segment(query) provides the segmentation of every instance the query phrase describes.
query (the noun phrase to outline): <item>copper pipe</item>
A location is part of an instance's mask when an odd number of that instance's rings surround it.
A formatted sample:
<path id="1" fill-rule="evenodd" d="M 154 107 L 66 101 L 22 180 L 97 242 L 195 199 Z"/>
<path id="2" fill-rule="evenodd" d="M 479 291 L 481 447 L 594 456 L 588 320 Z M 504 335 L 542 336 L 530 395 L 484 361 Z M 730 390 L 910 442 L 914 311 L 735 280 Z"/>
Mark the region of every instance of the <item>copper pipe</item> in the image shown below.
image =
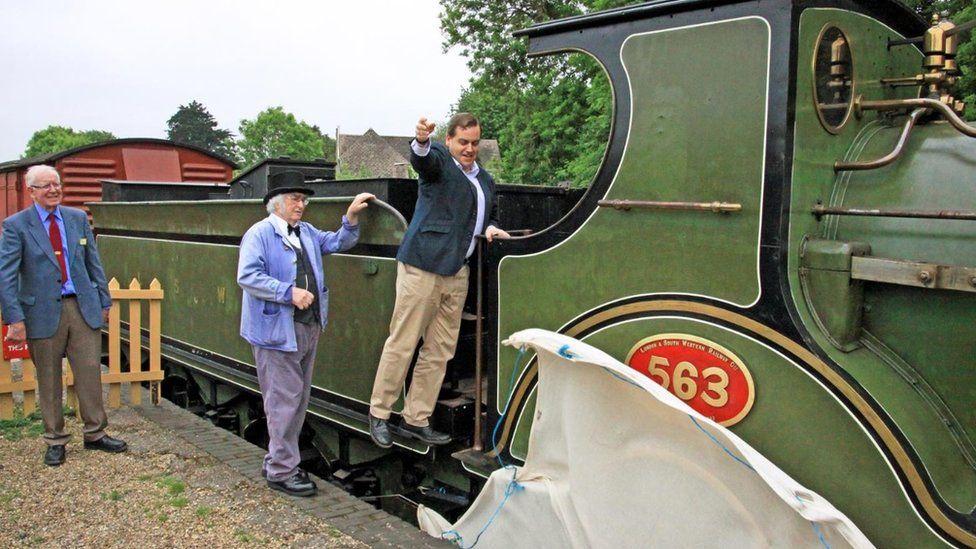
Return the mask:
<path id="1" fill-rule="evenodd" d="M 478 237 L 476 245 L 476 305 L 475 334 L 475 378 L 474 431 L 472 445 L 472 450 L 483 451 L 481 418 L 482 392 L 482 340 L 483 318 L 482 303 L 483 299 L 482 274 L 484 239 Z"/>
<path id="2" fill-rule="evenodd" d="M 709 211 L 717 213 L 741 212 L 742 208 L 741 204 L 736 203 L 718 202 L 677 202 L 655 201 L 615 200 L 601 200 L 596 203 L 600 207 L 611 207 L 618 210 L 629 210 L 633 208 L 648 209 L 692 211 Z"/>
<path id="3" fill-rule="evenodd" d="M 836 161 L 834 164 L 834 171 L 863 170 L 867 170 L 879 168 L 890 164 L 900 157 L 911 133 L 918 119 L 929 110 L 924 108 L 920 108 L 915 110 L 909 115 L 895 148 L 888 154 L 875 160 L 859 162 L 848 162 Z"/>
<path id="4" fill-rule="evenodd" d="M 818 218 L 825 215 L 856 216 L 909 218 L 937 219 L 958 220 L 976 220 L 976 212 L 970 211 L 930 210 L 875 209 L 830 207 L 816 204 L 811 211 Z"/>
<path id="5" fill-rule="evenodd" d="M 881 84 L 894 87 L 901 86 L 918 86 L 924 84 L 924 80 L 921 75 L 917 76 L 888 78 L 883 78 L 880 80 Z"/>
<path id="6" fill-rule="evenodd" d="M 923 98 L 896 100 L 865 101 L 859 97 L 855 103 L 855 107 L 858 112 L 866 110 L 886 111 L 904 108 L 922 108 L 935 110 L 942 114 L 951 125 L 965 135 L 972 137 L 976 137 L 976 128 L 967 124 L 949 107 L 938 100 Z"/>

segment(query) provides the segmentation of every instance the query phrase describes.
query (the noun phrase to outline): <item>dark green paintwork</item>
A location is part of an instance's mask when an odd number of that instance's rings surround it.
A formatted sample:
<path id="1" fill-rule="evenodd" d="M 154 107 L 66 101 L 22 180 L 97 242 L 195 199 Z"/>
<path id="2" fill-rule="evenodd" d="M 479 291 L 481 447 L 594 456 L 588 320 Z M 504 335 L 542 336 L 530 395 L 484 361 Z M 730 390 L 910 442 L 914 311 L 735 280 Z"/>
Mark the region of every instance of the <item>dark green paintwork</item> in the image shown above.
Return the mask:
<path id="1" fill-rule="evenodd" d="M 976 140 L 963 137 L 943 124 L 921 125 L 913 132 L 902 158 L 883 169 L 835 175 L 831 164 L 840 159 L 869 160 L 883 156 L 893 149 L 901 128 L 880 126 L 874 113 L 852 119 L 836 136 L 823 131 L 813 110 L 810 70 L 799 70 L 797 83 L 795 152 L 790 225 L 789 275 L 794 303 L 818 345 L 860 383 L 898 424 L 922 459 L 940 494 L 956 510 L 969 513 L 976 504 L 976 475 L 953 436 L 952 427 L 963 429 L 970 440 L 976 439 L 976 361 L 976 293 L 933 291 L 873 283 L 865 284 L 864 339 L 857 350 L 845 353 L 832 346 L 813 320 L 799 285 L 799 259 L 803 236 L 867 242 L 873 256 L 976 266 L 976 222 L 827 217 L 820 223 L 808 211 L 819 200 L 834 206 L 879 208 L 976 210 L 976 198 L 969 176 L 976 164 Z M 821 28 L 829 22 L 839 25 L 851 39 L 856 94 L 864 94 L 867 99 L 887 99 L 912 96 L 914 89 L 892 90 L 879 86 L 880 77 L 911 75 L 920 71 L 921 55 L 913 48 L 886 49 L 886 39 L 899 37 L 866 17 L 837 10 L 807 10 L 801 17 L 799 45 L 800 65 L 812 57 L 813 45 Z"/>
<path id="2" fill-rule="evenodd" d="M 166 293 L 163 305 L 164 335 L 249 365 L 254 365 L 250 347 L 239 335 L 241 290 L 236 283 L 238 246 L 232 245 L 100 235 L 98 241 L 107 275 L 118 278 L 125 287 L 133 276 L 145 283 L 157 277 Z M 389 330 L 385 320 L 391 317 L 395 294 L 396 263 L 394 259 L 336 254 L 324 257 L 326 283 L 330 289 L 330 323 L 320 338 L 313 381 L 315 387 L 368 404 L 375 368 Z M 121 228 L 166 233 L 237 237 L 267 214 L 258 200 L 197 203 L 92 204 L 98 230 Z M 361 244 L 398 244 L 406 225 L 396 211 L 375 204 L 361 215 Z M 323 229 L 335 229 L 349 199 L 313 199 L 304 218 Z M 364 430 L 363 424 L 312 406 L 312 412 Z M 193 358 L 170 354 L 170 358 L 189 363 Z M 235 383 L 256 389 L 255 383 L 234 379 Z M 195 366 L 211 373 L 217 373 L 200 361 Z"/>
<path id="3" fill-rule="evenodd" d="M 92 203 L 88 205 L 99 229 L 137 230 L 147 232 L 177 234 L 193 234 L 206 236 L 239 238 L 255 222 L 268 215 L 262 202 L 258 200 L 222 200 L 218 201 L 191 201 L 124 203 Z M 402 216 L 390 206 L 375 200 L 362 216 L 360 244 L 391 245 L 397 247 L 405 231 L 405 223 Z M 336 230 L 351 198 L 313 198 L 303 219 L 323 230 Z"/>
<path id="4" fill-rule="evenodd" d="M 864 243 L 812 238 L 805 241 L 801 254 L 800 280 L 807 303 L 815 314 L 818 325 L 830 339 L 831 343 L 842 350 L 849 351 L 857 348 L 862 329 L 864 284 L 851 278 L 852 257 L 867 255 L 871 248 Z"/>
<path id="5" fill-rule="evenodd" d="M 760 292 L 757 262 L 764 154 L 769 30 L 763 19 L 751 18 L 718 24 L 633 36 L 623 46 L 622 57 L 630 78 L 634 106 L 626 153 L 606 199 L 737 202 L 743 204 L 742 212 L 728 215 L 705 212 L 598 209 L 576 234 L 555 248 L 531 257 L 504 257 L 499 270 L 500 300 L 499 332 L 502 337 L 528 327 L 558 330 L 564 323 L 594 307 L 629 295 L 662 292 L 699 294 L 745 306 L 758 299 Z M 504 404 L 515 353 L 503 348 L 498 363 L 499 403 Z M 523 457 L 530 423 L 523 418 L 513 445 L 513 454 Z M 677 67 L 696 67 L 692 72 Z"/>
<path id="6" fill-rule="evenodd" d="M 690 334 L 717 342 L 738 356 L 746 365 L 756 383 L 756 398 L 752 411 L 731 429 L 738 435 L 800 483 L 828 498 L 832 504 L 846 514 L 879 547 L 923 547 L 932 544 L 932 539 L 903 497 L 900 488 L 869 438 L 846 409 L 799 367 L 765 345 L 710 323 L 676 318 L 640 320 L 618 324 L 587 337 L 585 341 L 624 361 L 633 343 L 653 334 L 670 333 Z"/>

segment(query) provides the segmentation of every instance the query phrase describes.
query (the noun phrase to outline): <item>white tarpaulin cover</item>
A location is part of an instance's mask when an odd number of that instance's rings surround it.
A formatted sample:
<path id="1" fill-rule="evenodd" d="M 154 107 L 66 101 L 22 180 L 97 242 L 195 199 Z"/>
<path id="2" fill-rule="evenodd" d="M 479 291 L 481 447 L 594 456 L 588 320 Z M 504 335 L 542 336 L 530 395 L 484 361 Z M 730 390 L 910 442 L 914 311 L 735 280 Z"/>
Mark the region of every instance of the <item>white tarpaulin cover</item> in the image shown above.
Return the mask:
<path id="1" fill-rule="evenodd" d="M 505 344 L 534 349 L 540 362 L 536 409 L 524 466 L 496 469 L 468 511 L 454 526 L 423 505 L 418 511 L 421 528 L 431 535 L 455 540 L 461 547 L 557 547 L 600 548 L 659 547 L 869 547 L 873 546 L 850 520 L 821 497 L 803 487 L 727 429 L 702 416 L 659 385 L 592 346 L 552 332 L 532 329 L 513 334 Z"/>

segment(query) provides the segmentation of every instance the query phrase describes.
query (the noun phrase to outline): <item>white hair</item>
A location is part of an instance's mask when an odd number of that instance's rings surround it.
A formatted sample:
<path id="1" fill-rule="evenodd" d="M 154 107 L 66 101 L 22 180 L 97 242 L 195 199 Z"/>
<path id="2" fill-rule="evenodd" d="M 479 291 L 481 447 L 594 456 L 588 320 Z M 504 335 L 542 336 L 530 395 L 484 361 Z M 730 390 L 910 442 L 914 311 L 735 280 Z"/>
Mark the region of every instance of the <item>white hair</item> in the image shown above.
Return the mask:
<path id="1" fill-rule="evenodd" d="M 268 202 L 266 206 L 267 212 L 270 214 L 274 214 L 283 208 L 284 194 L 277 194 L 271 198 Z"/>
<path id="2" fill-rule="evenodd" d="M 25 177 L 25 182 L 28 187 L 33 186 L 40 175 L 47 173 L 53 174 L 55 176 L 57 183 L 61 182 L 59 174 L 55 168 L 51 166 L 42 164 L 31 166 L 27 171 Z"/>

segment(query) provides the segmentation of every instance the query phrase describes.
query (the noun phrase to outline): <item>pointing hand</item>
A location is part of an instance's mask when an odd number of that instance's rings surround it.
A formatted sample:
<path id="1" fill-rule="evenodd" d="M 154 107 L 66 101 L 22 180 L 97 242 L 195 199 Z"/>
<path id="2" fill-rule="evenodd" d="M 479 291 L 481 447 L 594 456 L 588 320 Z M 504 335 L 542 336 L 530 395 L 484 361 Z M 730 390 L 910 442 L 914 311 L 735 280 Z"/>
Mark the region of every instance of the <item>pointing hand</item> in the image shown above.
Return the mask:
<path id="1" fill-rule="evenodd" d="M 426 144 L 437 125 L 433 122 L 428 122 L 425 117 L 421 117 L 418 122 L 415 132 L 416 139 L 419 144 Z"/>

